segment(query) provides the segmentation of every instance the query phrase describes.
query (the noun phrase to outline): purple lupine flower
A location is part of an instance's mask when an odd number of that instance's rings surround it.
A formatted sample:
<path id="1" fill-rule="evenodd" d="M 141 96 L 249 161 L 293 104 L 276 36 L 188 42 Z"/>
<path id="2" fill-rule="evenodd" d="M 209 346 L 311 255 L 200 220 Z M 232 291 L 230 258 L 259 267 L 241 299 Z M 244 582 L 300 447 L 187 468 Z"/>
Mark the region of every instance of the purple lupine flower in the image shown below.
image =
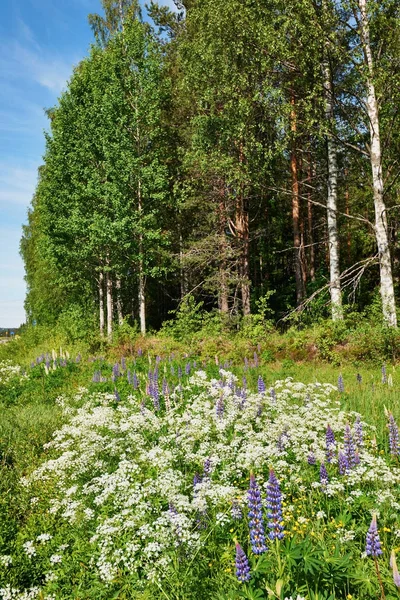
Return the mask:
<path id="1" fill-rule="evenodd" d="M 249 511 L 248 511 L 250 535 L 252 550 L 254 554 L 262 554 L 268 550 L 266 543 L 263 521 L 261 495 L 260 490 L 253 474 L 250 474 L 250 485 L 248 491 L 248 505 Z"/>
<path id="2" fill-rule="evenodd" d="M 358 450 L 356 448 L 354 455 L 354 459 L 355 465 L 361 464 L 360 463 L 360 458 Z"/>
<path id="3" fill-rule="evenodd" d="M 381 543 L 380 540 L 377 525 L 377 519 L 376 514 L 374 514 L 366 537 L 366 552 L 367 556 L 372 556 L 370 557 L 376 558 L 380 555 L 382 555 Z"/>
<path id="4" fill-rule="evenodd" d="M 338 378 L 338 385 L 337 385 L 339 393 L 344 393 L 344 382 L 342 374 L 340 374 Z"/>
<path id="5" fill-rule="evenodd" d="M 158 355 L 157 354 L 155 361 L 157 366 L 161 361 L 161 357 Z"/>
<path id="6" fill-rule="evenodd" d="M 143 354 L 143 352 L 142 348 L 140 348 L 137 350 L 137 354 L 140 358 Z"/>
<path id="7" fill-rule="evenodd" d="M 211 458 L 208 457 L 204 462 L 204 466 L 203 468 L 204 474 L 204 478 L 209 478 L 212 472 L 212 463 Z"/>
<path id="8" fill-rule="evenodd" d="M 175 369 L 173 365 L 171 365 L 170 369 L 172 377 L 174 374 L 175 376 Z"/>
<path id="9" fill-rule="evenodd" d="M 400 576 L 397 565 L 395 552 L 396 551 L 392 550 L 390 560 L 390 567 L 392 568 L 393 576 L 393 580 L 396 587 L 400 587 Z"/>
<path id="10" fill-rule="evenodd" d="M 100 371 L 96 370 L 93 375 L 92 379 L 92 383 L 93 382 L 97 383 L 100 382 L 101 375 Z"/>
<path id="11" fill-rule="evenodd" d="M 350 425 L 346 424 L 344 436 L 344 452 L 350 469 L 356 465 L 355 452 L 355 446 L 351 432 Z"/>
<path id="12" fill-rule="evenodd" d="M 244 359 L 244 363 L 245 367 L 244 367 L 246 371 L 248 368 L 248 359 L 246 356 Z"/>
<path id="13" fill-rule="evenodd" d="M 169 390 L 168 383 L 165 377 L 163 378 L 162 387 L 162 392 L 163 396 L 165 396 L 169 394 Z"/>
<path id="14" fill-rule="evenodd" d="M 327 425 L 326 434 L 326 462 L 331 463 L 334 459 L 336 447 L 336 442 L 334 433 L 329 424 Z"/>
<path id="15" fill-rule="evenodd" d="M 236 545 L 236 559 L 235 557 L 236 575 L 237 579 L 241 582 L 245 582 L 249 581 L 251 577 L 250 570 L 249 562 L 247 557 L 241 546 L 236 542 L 235 547 Z"/>
<path id="16" fill-rule="evenodd" d="M 361 449 L 363 446 L 363 425 L 361 421 L 360 415 L 358 415 L 355 422 L 354 428 L 356 441 L 358 449 Z"/>
<path id="17" fill-rule="evenodd" d="M 358 384 L 361 384 L 362 382 L 362 377 L 360 373 L 357 373 L 356 379 L 357 379 Z"/>
<path id="18" fill-rule="evenodd" d="M 338 463 L 339 471 L 340 475 L 345 475 L 349 472 L 349 468 L 348 461 L 345 454 L 344 453 L 340 451 L 338 455 Z"/>
<path id="19" fill-rule="evenodd" d="M 117 389 L 115 389 L 114 392 L 115 400 L 118 402 L 122 401 L 121 400 L 119 393 Z"/>
<path id="20" fill-rule="evenodd" d="M 133 375 L 132 384 L 134 389 L 137 389 L 138 387 L 138 378 L 136 372 L 134 372 Z"/>
<path id="21" fill-rule="evenodd" d="M 270 529 L 269 536 L 271 540 L 277 539 L 281 540 L 284 536 L 284 529 L 282 523 L 282 496 L 278 480 L 273 469 L 270 469 L 269 479 L 267 485 L 267 506 L 269 510 L 267 514 L 269 520 L 268 525 Z"/>
<path id="22" fill-rule="evenodd" d="M 217 418 L 222 418 L 224 413 L 224 399 L 222 391 L 216 403 L 216 412 Z"/>
<path id="23" fill-rule="evenodd" d="M 112 376 L 114 377 L 113 381 L 118 377 L 120 376 L 120 372 L 119 363 L 115 363 L 112 370 Z"/>
<path id="24" fill-rule="evenodd" d="M 130 369 L 128 369 L 127 372 L 126 376 L 127 378 L 128 384 L 132 385 L 132 375 Z"/>
<path id="25" fill-rule="evenodd" d="M 389 433 L 389 437 L 390 453 L 393 457 L 399 455 L 400 446 L 399 443 L 399 432 L 397 424 L 394 418 L 392 413 L 390 411 L 389 416 L 389 421 L 388 425 Z"/>
<path id="26" fill-rule="evenodd" d="M 254 366 L 257 367 L 259 366 L 259 361 L 258 356 L 256 352 L 254 352 Z"/>
<path id="27" fill-rule="evenodd" d="M 260 374 L 260 376 L 258 378 L 258 393 L 260 394 L 264 394 L 266 389 L 265 384 L 263 379 Z"/>
<path id="28" fill-rule="evenodd" d="M 310 451 L 307 458 L 307 461 L 309 465 L 315 465 L 316 463 L 316 459 L 315 455 L 313 451 Z"/>
<path id="29" fill-rule="evenodd" d="M 272 386 L 270 389 L 270 398 L 272 403 L 275 404 L 277 399 L 276 392 L 274 388 Z"/>
<path id="30" fill-rule="evenodd" d="M 383 364 L 381 369 L 382 375 L 382 383 L 385 384 L 387 383 L 387 375 L 386 366 L 387 365 Z"/>
<path id="31" fill-rule="evenodd" d="M 121 360 L 121 367 L 124 372 L 126 369 L 126 361 L 125 357 L 122 357 Z"/>
<path id="32" fill-rule="evenodd" d="M 240 520 L 243 518 L 243 514 L 240 506 L 237 501 L 233 501 L 231 509 L 231 515 L 233 520 Z"/>
<path id="33" fill-rule="evenodd" d="M 194 494 L 196 493 L 196 489 L 197 485 L 201 483 L 202 481 L 202 477 L 196 473 L 195 474 L 193 478 L 193 488 Z"/>
<path id="34" fill-rule="evenodd" d="M 242 382 L 243 388 L 243 389 L 247 389 L 247 380 L 246 376 L 243 376 Z"/>
<path id="35" fill-rule="evenodd" d="M 159 393 L 158 381 L 153 379 L 151 390 L 151 395 L 153 399 L 153 404 L 156 411 L 160 410 Z"/>
<path id="36" fill-rule="evenodd" d="M 188 375 L 189 375 L 191 370 L 191 366 L 190 362 L 187 362 L 185 366 L 185 374 Z"/>
<path id="37" fill-rule="evenodd" d="M 182 377 L 182 369 L 179 365 L 178 370 L 178 378 L 181 379 Z"/>
<path id="38" fill-rule="evenodd" d="M 321 487 L 324 491 L 329 482 L 329 479 L 325 463 L 322 463 L 320 467 L 320 479 Z"/>

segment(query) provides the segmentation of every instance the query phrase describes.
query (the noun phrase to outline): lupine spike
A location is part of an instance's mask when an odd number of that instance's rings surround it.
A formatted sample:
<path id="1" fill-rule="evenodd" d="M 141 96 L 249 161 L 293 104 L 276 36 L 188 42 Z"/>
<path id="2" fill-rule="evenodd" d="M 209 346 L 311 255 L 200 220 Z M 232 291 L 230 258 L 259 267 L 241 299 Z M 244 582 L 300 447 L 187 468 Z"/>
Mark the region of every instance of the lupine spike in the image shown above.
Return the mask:
<path id="1" fill-rule="evenodd" d="M 248 505 L 249 511 L 248 511 L 250 535 L 252 550 L 254 554 L 262 554 L 268 550 L 266 543 L 263 521 L 261 494 L 258 485 L 253 474 L 250 474 L 250 484 L 248 492 Z"/>
<path id="2" fill-rule="evenodd" d="M 267 486 L 267 506 L 269 510 L 268 515 L 268 527 L 270 528 L 269 537 L 272 540 L 277 539 L 281 540 L 284 536 L 284 529 L 282 523 L 282 496 L 278 480 L 273 469 L 271 469 Z"/>
<path id="3" fill-rule="evenodd" d="M 326 460 L 329 464 L 333 461 L 335 454 L 336 446 L 336 442 L 334 433 L 329 424 L 327 425 L 326 434 Z"/>
<path id="4" fill-rule="evenodd" d="M 338 378 L 338 390 L 340 393 L 344 393 L 344 382 L 342 374 L 340 374 Z"/>
<path id="5" fill-rule="evenodd" d="M 389 437 L 390 453 L 393 457 L 399 455 L 400 446 L 399 443 L 399 432 L 397 424 L 394 418 L 392 413 L 390 411 L 389 416 L 389 421 L 388 425 L 389 433 Z"/>
<path id="6" fill-rule="evenodd" d="M 237 579 L 241 582 L 245 582 L 249 581 L 251 577 L 250 570 L 249 562 L 246 555 L 243 550 L 241 546 L 236 541 L 236 559 L 235 557 L 236 575 Z"/>
<path id="7" fill-rule="evenodd" d="M 355 422 L 354 428 L 356 441 L 358 449 L 362 449 L 364 441 L 363 438 L 363 425 L 361 421 L 360 415 L 358 415 Z"/>
<path id="8" fill-rule="evenodd" d="M 325 492 L 327 486 L 329 482 L 329 479 L 326 467 L 324 463 L 322 463 L 320 467 L 320 479 L 321 487 Z"/>
<path id="9" fill-rule="evenodd" d="M 223 417 L 224 413 L 224 399 L 222 391 L 216 403 L 216 412 L 217 418 L 221 419 Z"/>
<path id="10" fill-rule="evenodd" d="M 346 424 L 344 436 L 344 452 L 350 469 L 354 467 L 356 464 L 355 450 L 355 446 L 351 432 L 350 425 Z"/>
<path id="11" fill-rule="evenodd" d="M 271 401 L 274 405 L 276 402 L 277 398 L 275 389 L 272 386 L 270 389 L 270 395 Z"/>
<path id="12" fill-rule="evenodd" d="M 265 384 L 263 379 L 260 374 L 260 376 L 258 378 L 258 393 L 263 394 L 264 394 L 266 389 Z"/>
<path id="13" fill-rule="evenodd" d="M 316 463 L 316 459 L 315 455 L 311 450 L 309 454 L 308 453 L 307 461 L 309 465 L 315 465 Z"/>
<path id="14" fill-rule="evenodd" d="M 382 383 L 385 384 L 387 383 L 387 375 L 386 366 L 384 363 L 382 366 L 381 372 L 382 370 Z"/>
<path id="15" fill-rule="evenodd" d="M 375 558 L 382 555 L 381 543 L 380 540 L 377 525 L 377 517 L 374 513 L 366 538 L 366 552 L 367 556 L 370 556 Z"/>
<path id="16" fill-rule="evenodd" d="M 349 470 L 349 466 L 348 461 L 345 454 L 343 452 L 339 452 L 338 459 L 338 463 L 339 471 L 340 475 L 344 475 L 348 474 Z"/>

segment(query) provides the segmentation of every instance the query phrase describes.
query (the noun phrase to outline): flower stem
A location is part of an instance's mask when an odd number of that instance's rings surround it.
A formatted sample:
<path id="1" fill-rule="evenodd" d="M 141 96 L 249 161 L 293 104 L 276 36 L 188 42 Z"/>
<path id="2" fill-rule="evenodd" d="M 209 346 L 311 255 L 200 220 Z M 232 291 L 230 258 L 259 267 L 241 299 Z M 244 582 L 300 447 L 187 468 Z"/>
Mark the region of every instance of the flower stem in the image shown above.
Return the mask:
<path id="1" fill-rule="evenodd" d="M 381 600 L 385 600 L 386 599 L 384 589 L 383 584 L 380 573 L 377 557 L 374 557 L 375 566 L 376 570 L 377 576 L 381 590 Z"/>

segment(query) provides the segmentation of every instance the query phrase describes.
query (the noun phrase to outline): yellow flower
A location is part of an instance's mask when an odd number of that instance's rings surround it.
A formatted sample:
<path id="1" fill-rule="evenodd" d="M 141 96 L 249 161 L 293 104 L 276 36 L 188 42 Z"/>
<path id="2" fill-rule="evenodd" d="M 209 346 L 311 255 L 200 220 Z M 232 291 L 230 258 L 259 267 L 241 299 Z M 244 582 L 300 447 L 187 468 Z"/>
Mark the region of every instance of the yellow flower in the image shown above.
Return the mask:
<path id="1" fill-rule="evenodd" d="M 232 527 L 230 530 L 231 534 L 234 530 Z"/>
<path id="2" fill-rule="evenodd" d="M 346 597 L 347 600 L 350 600 L 354 597 L 350 594 L 348 594 Z"/>
<path id="3" fill-rule="evenodd" d="M 390 528 L 384 527 L 383 530 L 385 532 L 389 532 L 392 530 Z"/>

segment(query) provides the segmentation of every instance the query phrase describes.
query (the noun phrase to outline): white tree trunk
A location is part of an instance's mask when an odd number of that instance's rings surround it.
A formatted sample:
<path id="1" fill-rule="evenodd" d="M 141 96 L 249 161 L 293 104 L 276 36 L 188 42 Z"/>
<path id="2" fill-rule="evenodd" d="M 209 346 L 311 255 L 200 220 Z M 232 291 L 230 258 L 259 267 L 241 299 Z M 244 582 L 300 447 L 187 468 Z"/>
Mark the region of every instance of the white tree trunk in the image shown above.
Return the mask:
<path id="1" fill-rule="evenodd" d="M 117 278 L 116 283 L 117 296 L 117 300 L 116 304 L 117 306 L 117 311 L 118 321 L 119 325 L 122 325 L 123 321 L 122 303 L 121 298 L 121 282 L 120 278 Z"/>
<path id="2" fill-rule="evenodd" d="M 372 173 L 374 205 L 375 211 L 375 232 L 379 256 L 380 272 L 380 287 L 384 320 L 389 327 L 397 327 L 397 321 L 390 250 L 389 244 L 386 209 L 383 196 L 383 187 L 382 159 L 379 124 L 379 112 L 374 83 L 374 66 L 370 42 L 369 23 L 367 11 L 366 0 L 358 0 L 359 4 L 360 14 L 358 21 L 362 46 L 367 69 L 367 107 L 370 129 L 370 157 Z"/>
<path id="3" fill-rule="evenodd" d="M 112 295 L 113 287 L 111 273 L 107 272 L 106 279 L 106 284 L 107 306 L 107 336 L 109 341 L 113 340 L 112 339 L 113 312 L 113 299 Z"/>
<path id="4" fill-rule="evenodd" d="M 99 319 L 100 335 L 103 339 L 104 335 L 104 326 L 105 322 L 104 317 L 104 277 L 103 272 L 100 272 L 99 275 L 98 286 L 99 284 Z"/>
<path id="5" fill-rule="evenodd" d="M 334 128 L 333 99 L 333 94 L 331 72 L 328 60 L 325 60 L 323 65 L 324 81 L 325 117 L 330 131 L 327 136 L 328 185 L 327 200 L 327 218 L 330 273 L 330 285 L 331 307 L 332 321 L 343 319 L 342 300 L 340 278 L 339 243 L 337 224 L 337 183 L 338 175 L 336 143 L 330 133 Z"/>
<path id="6" fill-rule="evenodd" d="M 145 278 L 143 266 L 143 236 L 140 231 L 139 238 L 139 286 L 138 291 L 139 313 L 140 328 L 142 335 L 146 335 L 146 314 L 145 291 Z M 142 212 L 142 205 L 141 182 L 139 178 L 138 185 L 138 210 L 140 216 Z"/>

